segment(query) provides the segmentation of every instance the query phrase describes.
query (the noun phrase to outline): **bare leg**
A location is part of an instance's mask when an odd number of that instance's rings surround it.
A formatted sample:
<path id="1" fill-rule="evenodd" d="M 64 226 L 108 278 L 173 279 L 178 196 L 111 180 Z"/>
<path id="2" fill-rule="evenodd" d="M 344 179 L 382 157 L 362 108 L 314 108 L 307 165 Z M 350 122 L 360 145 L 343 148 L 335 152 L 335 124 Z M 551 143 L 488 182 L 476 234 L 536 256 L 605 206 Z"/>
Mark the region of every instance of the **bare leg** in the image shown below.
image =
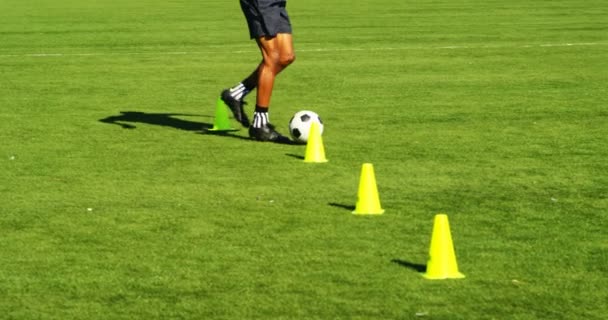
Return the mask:
<path id="1" fill-rule="evenodd" d="M 293 62 L 295 58 L 291 34 L 281 33 L 273 37 L 263 37 L 256 40 L 262 54 L 263 59 L 257 69 L 258 76 L 256 106 L 252 125 L 249 130 L 250 137 L 262 141 L 270 141 L 282 143 L 290 143 L 289 138 L 283 136 L 275 130 L 273 126 L 269 123 L 268 110 L 275 79 L 278 74 Z"/>
<path id="2" fill-rule="evenodd" d="M 254 71 L 237 86 L 233 88 L 224 90 L 221 95 L 224 102 L 229 106 L 235 117 L 243 126 L 248 127 L 250 123 L 248 118 L 243 109 L 243 104 L 242 100 L 249 91 L 257 87 L 256 112 L 261 111 L 266 113 L 261 121 L 254 122 L 255 125 L 260 126 L 266 124 L 268 119 L 267 113 L 276 76 L 295 60 L 292 38 L 292 34 L 280 33 L 273 37 L 263 37 L 256 40 L 263 57 L 262 61 Z"/>
<path id="3" fill-rule="evenodd" d="M 295 60 L 295 55 L 293 46 L 292 35 L 285 33 L 281 33 L 274 37 L 263 37 L 256 40 L 263 56 L 263 60 L 257 70 L 258 77 L 256 106 L 263 108 L 269 108 L 270 101 L 275 79 L 277 75 Z"/>

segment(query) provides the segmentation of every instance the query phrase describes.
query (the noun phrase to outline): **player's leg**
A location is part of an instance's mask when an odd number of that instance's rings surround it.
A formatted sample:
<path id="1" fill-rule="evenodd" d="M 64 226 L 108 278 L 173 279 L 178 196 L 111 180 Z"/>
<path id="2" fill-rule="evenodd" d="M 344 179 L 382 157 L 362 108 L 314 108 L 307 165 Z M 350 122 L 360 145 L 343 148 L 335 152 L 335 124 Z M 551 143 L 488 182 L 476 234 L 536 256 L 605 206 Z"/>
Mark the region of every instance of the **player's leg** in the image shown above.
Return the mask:
<path id="1" fill-rule="evenodd" d="M 226 101 L 237 101 L 233 105 L 229 105 L 236 118 L 244 125 L 248 125 L 242 106 L 242 98 L 253 89 L 257 87 L 256 107 L 253 124 L 249 131 L 250 136 L 258 140 L 267 141 L 284 141 L 285 137 L 280 135 L 269 122 L 268 115 L 268 109 L 276 76 L 291 63 L 295 58 L 293 46 L 291 24 L 285 7 L 286 0 L 240 0 L 241 7 L 247 21 L 251 38 L 255 39 L 262 54 L 263 60 L 252 74 L 241 83 L 229 90 L 222 91 L 222 98 Z"/>
<path id="2" fill-rule="evenodd" d="M 238 100 L 243 100 L 252 90 L 256 88 L 258 80 L 258 74 L 259 66 L 246 78 L 234 86 L 228 89 L 231 97 Z"/>
<path id="3" fill-rule="evenodd" d="M 250 136 L 258 140 L 271 141 L 282 141 L 289 140 L 279 134 L 270 123 L 268 112 L 273 88 L 276 76 L 295 60 L 292 35 L 288 33 L 280 33 L 273 37 L 263 37 L 256 39 L 263 57 L 263 60 L 258 69 L 258 80 L 256 104 L 252 126 L 249 131 Z"/>
<path id="4" fill-rule="evenodd" d="M 257 86 L 259 66 L 250 75 L 241 82 L 228 89 L 224 89 L 221 93 L 221 98 L 230 108 L 235 117 L 243 126 L 248 127 L 249 125 L 249 120 L 243 109 L 244 101 L 245 96 Z M 250 35 L 251 39 L 255 39 L 265 34 L 263 22 L 260 18 L 260 12 L 258 6 L 259 0 L 240 0 L 240 4 L 248 25 Z"/>
<path id="5" fill-rule="evenodd" d="M 224 89 L 221 94 L 222 100 L 229 106 L 235 117 L 244 127 L 249 127 L 249 120 L 246 114 L 243 109 L 244 101 L 245 96 L 253 90 L 257 86 L 258 78 L 259 78 L 258 74 L 259 66 L 246 78 L 242 81 L 236 85 L 228 89 Z"/>
<path id="6" fill-rule="evenodd" d="M 246 78 L 235 86 L 225 90 L 222 94 L 224 101 L 229 102 L 235 100 L 242 103 L 246 95 L 259 86 L 255 104 L 267 109 L 270 104 L 270 99 L 274 85 L 274 80 L 278 74 L 294 61 L 295 57 L 292 38 L 291 34 L 282 33 L 272 38 L 263 37 L 256 40 L 263 56 L 263 60 L 253 72 Z M 262 82 L 261 86 L 258 84 Z"/>
<path id="7" fill-rule="evenodd" d="M 271 38 L 264 37 L 256 40 L 262 53 L 263 59 L 256 69 L 244 80 L 228 90 L 231 98 L 238 100 L 243 100 L 245 96 L 258 86 L 260 79 L 264 82 L 262 86 L 263 93 L 258 93 L 256 100 L 256 104 L 263 106 L 269 106 L 275 76 L 279 73 L 295 60 L 294 48 L 291 34 L 281 33 Z"/>
<path id="8" fill-rule="evenodd" d="M 256 103 L 259 107 L 267 108 L 270 104 L 270 100 L 275 79 L 277 75 L 294 61 L 295 57 L 292 39 L 292 34 L 281 33 L 272 38 L 264 37 L 256 40 L 263 56 L 263 60 L 258 69 L 258 89 Z"/>

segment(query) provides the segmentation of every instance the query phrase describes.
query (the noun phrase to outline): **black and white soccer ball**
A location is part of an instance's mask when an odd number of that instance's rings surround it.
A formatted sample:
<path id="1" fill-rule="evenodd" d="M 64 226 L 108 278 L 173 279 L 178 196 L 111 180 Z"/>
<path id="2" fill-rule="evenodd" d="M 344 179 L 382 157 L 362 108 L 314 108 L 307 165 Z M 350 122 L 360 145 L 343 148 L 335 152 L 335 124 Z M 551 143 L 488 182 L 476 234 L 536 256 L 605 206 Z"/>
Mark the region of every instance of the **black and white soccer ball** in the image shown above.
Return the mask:
<path id="1" fill-rule="evenodd" d="M 318 114 L 312 111 L 307 110 L 303 110 L 295 113 L 289 122 L 289 131 L 291 136 L 295 142 L 302 143 L 306 143 L 309 137 L 309 133 L 312 123 L 314 122 L 318 123 L 319 133 L 322 134 L 324 126 L 322 121 Z"/>

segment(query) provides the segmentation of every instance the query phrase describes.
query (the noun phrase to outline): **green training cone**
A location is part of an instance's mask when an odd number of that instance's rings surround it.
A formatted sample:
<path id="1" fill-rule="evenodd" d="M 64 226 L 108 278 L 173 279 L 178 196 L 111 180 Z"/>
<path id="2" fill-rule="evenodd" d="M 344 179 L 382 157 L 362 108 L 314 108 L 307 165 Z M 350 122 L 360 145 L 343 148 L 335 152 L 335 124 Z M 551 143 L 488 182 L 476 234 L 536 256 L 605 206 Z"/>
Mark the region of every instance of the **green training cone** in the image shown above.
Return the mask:
<path id="1" fill-rule="evenodd" d="M 216 112 L 213 127 L 210 131 L 231 131 L 236 129 L 231 127 L 230 121 L 228 115 L 227 107 L 221 98 L 218 98 L 216 105 Z"/>

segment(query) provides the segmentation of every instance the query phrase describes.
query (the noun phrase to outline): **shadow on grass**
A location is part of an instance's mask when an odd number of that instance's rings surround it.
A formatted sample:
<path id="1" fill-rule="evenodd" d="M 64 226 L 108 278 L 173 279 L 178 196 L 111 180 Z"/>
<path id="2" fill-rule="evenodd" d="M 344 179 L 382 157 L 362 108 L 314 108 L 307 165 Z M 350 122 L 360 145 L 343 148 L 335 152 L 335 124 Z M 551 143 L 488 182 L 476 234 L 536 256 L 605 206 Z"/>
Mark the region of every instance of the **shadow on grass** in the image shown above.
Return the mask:
<path id="1" fill-rule="evenodd" d="M 200 115 L 192 114 L 168 113 L 149 113 L 134 111 L 121 111 L 121 115 L 110 116 L 99 120 L 100 122 L 118 125 L 125 129 L 135 129 L 137 128 L 135 124 L 146 124 L 172 128 L 180 130 L 189 131 L 201 134 L 208 134 L 236 138 L 249 141 L 249 138 L 231 134 L 239 129 L 218 131 L 211 131 L 213 125 L 209 123 L 186 120 L 178 118 L 180 116 L 189 116 L 200 117 Z"/>
<path id="2" fill-rule="evenodd" d="M 351 212 L 355 210 L 357 208 L 353 205 L 351 205 L 336 203 L 329 203 L 329 205 L 335 207 L 351 211 Z"/>
<path id="3" fill-rule="evenodd" d="M 298 159 L 303 160 L 306 158 L 304 156 L 295 154 L 288 153 L 288 154 L 285 155 L 288 156 Z"/>
<path id="4" fill-rule="evenodd" d="M 99 120 L 100 122 L 118 125 L 125 129 L 136 129 L 135 123 L 140 123 L 168 127 L 181 130 L 194 132 L 200 134 L 206 134 L 233 138 L 255 142 L 251 138 L 233 134 L 232 132 L 238 131 L 240 129 L 235 129 L 212 131 L 213 125 L 209 123 L 190 121 L 177 118 L 179 116 L 190 116 L 199 117 L 202 115 L 190 114 L 168 113 L 149 113 L 134 111 L 121 111 L 121 115 L 110 116 Z M 298 145 L 287 137 L 273 142 L 279 144 Z"/>
<path id="5" fill-rule="evenodd" d="M 133 111 L 121 111 L 121 115 L 111 116 L 99 120 L 100 122 L 118 125 L 125 129 L 134 129 L 137 127 L 132 123 L 139 123 L 155 125 L 173 128 L 188 131 L 201 131 L 213 128 L 211 124 L 191 121 L 175 118 L 175 116 L 198 116 L 191 114 L 163 113 L 148 113 Z"/>
<path id="6" fill-rule="evenodd" d="M 426 265 L 419 264 L 410 262 L 408 261 L 397 259 L 392 259 L 391 262 L 401 266 L 404 267 L 411 269 L 420 273 L 426 272 Z"/>

